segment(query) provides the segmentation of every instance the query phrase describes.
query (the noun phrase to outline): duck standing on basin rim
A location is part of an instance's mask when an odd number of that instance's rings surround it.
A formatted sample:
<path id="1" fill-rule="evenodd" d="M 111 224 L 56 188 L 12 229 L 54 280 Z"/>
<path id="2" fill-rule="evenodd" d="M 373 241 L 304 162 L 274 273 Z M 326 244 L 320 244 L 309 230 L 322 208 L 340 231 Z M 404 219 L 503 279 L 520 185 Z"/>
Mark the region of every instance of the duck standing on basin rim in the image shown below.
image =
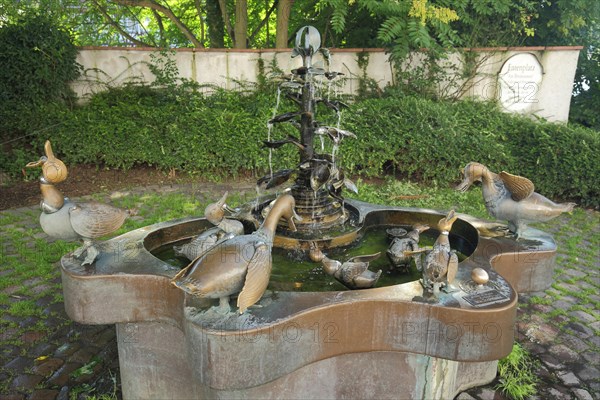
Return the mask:
<path id="1" fill-rule="evenodd" d="M 493 173 L 485 166 L 476 162 L 471 162 L 463 169 L 464 179 L 455 189 L 465 193 L 475 181 L 482 181 L 482 191 L 486 209 L 492 217 L 508 221 L 509 230 L 519 238 L 526 228 L 526 223 L 537 222 L 544 222 L 552 219 L 564 212 L 572 211 L 576 203 L 564 203 L 558 204 L 535 192 L 534 184 L 529 179 L 502 171 L 500 174 Z"/>
<path id="2" fill-rule="evenodd" d="M 315 262 L 321 262 L 324 270 L 328 275 L 332 276 L 346 287 L 352 290 L 359 289 L 364 289 L 371 288 L 375 286 L 382 272 L 381 270 L 374 272 L 368 269 L 370 262 L 380 257 L 380 253 L 369 255 L 353 257 L 343 263 L 339 261 L 331 259 L 324 255 L 315 242 L 310 243 L 309 257 Z"/>
<path id="3" fill-rule="evenodd" d="M 255 304 L 263 295 L 268 285 L 272 267 L 272 260 L 271 253 L 275 232 L 279 220 L 282 216 L 287 220 L 290 230 L 297 231 L 293 219 L 301 220 L 294 210 L 295 200 L 291 195 L 285 194 L 278 198 L 258 230 L 250 234 L 240 235 L 216 245 L 206 253 L 193 261 L 172 279 L 172 284 L 190 294 L 202 298 L 218 298 L 220 302 L 219 311 L 225 313 L 229 312 L 229 296 L 238 294 L 237 305 L 240 315 L 249 307 Z"/>
<path id="4" fill-rule="evenodd" d="M 405 251 L 404 256 L 413 256 L 421 253 L 426 252 L 423 268 L 423 285 L 426 290 L 432 291 L 435 296 L 438 296 L 440 288 L 444 287 L 446 291 L 449 291 L 451 285 L 455 279 L 458 269 L 459 261 L 455 251 L 451 249 L 449 238 L 449 233 L 453 224 L 458 217 L 453 209 L 445 217 L 439 220 L 438 225 L 439 235 L 431 249 L 420 249 L 416 251 Z"/>
<path id="5" fill-rule="evenodd" d="M 186 244 L 179 246 L 173 246 L 174 251 L 176 256 L 183 256 L 187 258 L 191 261 L 203 254 L 215 245 L 221 242 L 243 234 L 244 230 L 243 224 L 237 220 L 225 218 L 225 211 L 234 211 L 225 203 L 229 192 L 225 192 L 221 199 L 214 203 L 209 204 L 205 209 L 204 215 L 207 220 L 215 226 L 206 230 Z"/>
<path id="6" fill-rule="evenodd" d="M 43 198 L 40 205 L 42 212 L 40 216 L 40 224 L 44 233 L 53 238 L 70 241 L 83 239 L 83 246 L 74 251 L 73 255 L 78 259 L 85 253 L 87 254 L 81 265 L 91 265 L 100 253 L 93 243 L 93 239 L 107 235 L 120 228 L 128 215 L 128 211 L 104 204 L 95 202 L 75 203 L 62 195 L 55 185 L 66 180 L 68 173 L 65 164 L 54 155 L 50 141 L 45 141 L 45 155 L 36 162 L 30 162 L 25 166 L 29 168 L 42 167 L 42 175 L 40 182 L 40 187 Z"/>

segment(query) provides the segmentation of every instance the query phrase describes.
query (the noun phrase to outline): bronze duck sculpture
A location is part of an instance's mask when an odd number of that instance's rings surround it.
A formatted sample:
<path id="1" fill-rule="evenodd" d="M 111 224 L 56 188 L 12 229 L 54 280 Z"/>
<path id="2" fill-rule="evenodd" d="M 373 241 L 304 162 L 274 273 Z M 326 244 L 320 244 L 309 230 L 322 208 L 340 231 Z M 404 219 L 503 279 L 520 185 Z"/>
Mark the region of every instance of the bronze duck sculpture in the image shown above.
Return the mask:
<path id="1" fill-rule="evenodd" d="M 111 233 L 121 227 L 128 215 L 128 211 L 104 204 L 95 202 L 75 203 L 62 195 L 55 185 L 66 180 L 68 173 L 65 164 L 54 155 L 50 141 L 45 142 L 45 155 L 36 162 L 30 162 L 25 166 L 29 168 L 42 167 L 42 175 L 40 182 L 40 187 L 43 198 L 40 205 L 42 212 L 40 216 L 40 224 L 44 233 L 53 238 L 70 241 L 79 239 L 83 240 L 83 246 L 74 251 L 73 255 L 78 258 L 87 253 L 81 265 L 91 265 L 100 253 L 93 243 L 93 240 Z"/>
<path id="2" fill-rule="evenodd" d="M 569 212 L 573 210 L 575 203 L 564 203 L 558 204 L 535 192 L 534 184 L 529 179 L 519 176 L 510 174 L 504 171 L 499 174 L 494 173 L 480 163 L 470 162 L 463 170 L 464 180 L 455 188 L 464 193 L 475 181 L 481 181 L 484 201 L 486 209 L 491 216 L 498 219 L 507 220 L 509 230 L 519 238 L 526 228 L 526 223 L 537 222 L 544 222 L 552 219 L 564 212 Z"/>
<path id="3" fill-rule="evenodd" d="M 425 289 L 431 291 L 437 296 L 441 287 L 448 289 L 453 282 L 457 274 L 459 261 L 455 251 L 451 249 L 449 239 L 449 233 L 453 224 L 458 217 L 452 209 L 446 216 L 438 221 L 438 228 L 440 233 L 433 245 L 431 249 L 420 249 L 416 251 L 404 251 L 405 256 L 410 256 L 426 252 L 423 268 L 423 285 Z"/>
<path id="4" fill-rule="evenodd" d="M 416 267 L 418 271 L 422 271 L 421 259 L 420 255 L 408 256 L 403 255 L 405 251 L 415 251 L 419 250 L 419 242 L 421 233 L 429 229 L 429 225 L 418 224 L 414 225 L 412 230 L 402 237 L 395 237 L 392 241 L 387 251 L 387 255 L 393 267 L 408 272 L 411 265 L 411 260 L 414 259 Z"/>
<path id="5" fill-rule="evenodd" d="M 282 216 L 287 220 L 290 230 L 295 231 L 296 229 L 293 219 L 301 220 L 294 210 L 295 202 L 293 196 L 285 194 L 279 197 L 258 230 L 250 234 L 237 236 L 231 239 L 218 244 L 206 253 L 193 261 L 172 279 L 172 284 L 190 294 L 202 298 L 219 298 L 219 312 L 229 312 L 229 296 L 238 294 L 237 305 L 240 314 L 253 305 L 261 298 L 268 285 L 272 267 L 272 260 L 271 253 L 275 231 L 279 220 Z"/>
<path id="6" fill-rule="evenodd" d="M 174 251 L 176 256 L 183 256 L 187 258 L 191 261 L 203 254 L 215 245 L 223 241 L 244 233 L 244 228 L 242 223 L 237 220 L 225 218 L 225 211 L 232 211 L 226 203 L 228 192 L 226 192 L 217 202 L 209 204 L 205 209 L 204 215 L 207 220 L 215 226 L 203 232 L 188 243 L 180 246 L 173 246 Z"/>
<path id="7" fill-rule="evenodd" d="M 346 287 L 352 290 L 357 289 L 364 289 L 371 288 L 375 286 L 382 272 L 381 270 L 374 272 L 368 269 L 369 263 L 379 257 L 380 253 L 369 255 L 353 257 L 343 263 L 329 258 L 324 255 L 315 242 L 311 242 L 310 245 L 309 255 L 312 261 L 317 262 L 321 262 L 324 270 L 328 275 L 332 276 Z"/>

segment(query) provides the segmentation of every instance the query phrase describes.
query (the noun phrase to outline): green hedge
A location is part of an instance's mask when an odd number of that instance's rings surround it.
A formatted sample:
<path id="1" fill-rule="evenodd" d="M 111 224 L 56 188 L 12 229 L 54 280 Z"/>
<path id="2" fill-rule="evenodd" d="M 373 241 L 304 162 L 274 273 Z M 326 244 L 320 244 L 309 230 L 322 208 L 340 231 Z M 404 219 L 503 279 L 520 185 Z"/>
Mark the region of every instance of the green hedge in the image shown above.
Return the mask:
<path id="1" fill-rule="evenodd" d="M 356 133 L 359 139 L 347 139 L 342 143 L 340 156 L 347 171 L 365 176 L 378 176 L 383 172 L 394 173 L 401 178 L 447 185 L 454 185 L 461 179 L 459 169 L 471 161 L 479 161 L 498 173 L 502 170 L 526 176 L 533 180 L 539 192 L 551 198 L 574 200 L 584 206 L 600 207 L 600 162 L 600 136 L 598 132 L 584 128 L 535 121 L 502 113 L 492 104 L 465 101 L 454 103 L 438 102 L 416 97 L 398 95 L 359 101 L 343 112 L 342 127 Z M 272 116 L 276 94 L 217 92 L 210 97 L 189 91 L 134 86 L 96 94 L 89 103 L 72 111 L 59 105 L 48 105 L 44 111 L 36 116 L 33 125 L 48 129 L 36 135 L 31 144 L 39 152 L 45 139 L 52 138 L 56 152 L 68 163 L 91 163 L 126 169 L 137 163 L 149 164 L 165 170 L 172 168 L 203 175 L 233 176 L 243 170 L 251 170 L 260 175 L 268 169 L 268 151 L 261 146 L 267 135 L 267 120 Z M 298 158 L 294 146 L 285 146 L 273 152 L 274 168 L 291 168 L 297 166 Z M 274 139 L 296 131 L 288 124 L 279 124 L 272 133 Z M 294 106 L 283 100 L 279 112 L 295 111 Z M 323 120 L 332 113 L 319 110 L 318 120 Z M 17 167 L 13 158 L 8 157 L 7 166 Z"/>
<path id="2" fill-rule="evenodd" d="M 120 89 L 114 89 L 96 94 L 89 103 L 72 111 L 64 108 L 60 111 L 60 125 L 37 136 L 37 145 L 39 149 L 46 137 L 51 139 L 57 151 L 66 163 L 88 163 L 101 164 L 114 168 L 128 169 L 137 164 L 143 163 L 167 170 L 173 168 L 189 172 L 223 177 L 235 175 L 242 170 L 264 170 L 268 162 L 268 152 L 262 148 L 262 141 L 266 139 L 266 122 L 272 114 L 272 100 L 260 94 L 247 95 L 219 90 L 210 96 L 187 92 L 183 90 L 157 89 L 141 86 L 132 86 Z M 273 154 L 277 166 L 287 165 L 291 148 Z M 39 116 L 41 126 L 47 125 L 46 118 L 57 113 L 53 112 Z"/>

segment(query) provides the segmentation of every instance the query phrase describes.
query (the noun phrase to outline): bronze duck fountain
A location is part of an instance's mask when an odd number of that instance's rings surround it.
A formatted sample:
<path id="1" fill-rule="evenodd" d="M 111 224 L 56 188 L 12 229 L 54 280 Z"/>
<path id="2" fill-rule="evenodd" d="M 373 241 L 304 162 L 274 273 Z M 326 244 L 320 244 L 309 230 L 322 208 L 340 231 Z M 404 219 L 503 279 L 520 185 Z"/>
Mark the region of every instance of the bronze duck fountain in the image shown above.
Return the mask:
<path id="1" fill-rule="evenodd" d="M 86 252 L 86 256 L 81 265 L 89 265 L 94 262 L 99 253 L 98 249 L 93 245 L 93 240 L 109 234 L 121 227 L 128 215 L 128 211 L 104 204 L 95 202 L 75 203 L 62 195 L 55 185 L 66 180 L 68 173 L 65 164 L 54 155 L 50 141 L 45 141 L 45 155 L 35 162 L 30 162 L 25 166 L 29 168 L 42 167 L 42 175 L 40 182 L 40 187 L 43 198 L 40 205 L 42 212 L 40 216 L 40 225 L 45 233 L 54 238 L 70 241 L 79 239 L 83 240 L 83 245 L 72 254 L 78 259 Z"/>
<path id="2" fill-rule="evenodd" d="M 489 214 L 494 218 L 507 220 L 509 230 L 515 234 L 517 238 L 521 237 L 528 223 L 535 222 L 544 222 L 552 219 L 564 212 L 569 212 L 573 210 L 575 203 L 565 203 L 557 204 L 534 191 L 534 185 L 529 179 L 519 176 L 510 174 L 504 171 L 498 174 L 492 172 L 482 164 L 475 162 L 471 162 L 463 169 L 464 179 L 455 189 L 465 193 L 475 181 L 481 181 L 485 206 Z"/>
<path id="3" fill-rule="evenodd" d="M 244 233 L 244 228 L 242 223 L 237 220 L 225 218 L 225 211 L 233 211 L 227 206 L 226 201 L 229 192 L 226 192 L 221 199 L 214 203 L 209 204 L 205 209 L 205 218 L 215 226 L 203 232 L 188 243 L 180 246 L 173 246 L 175 255 L 185 257 L 191 261 L 202 255 L 214 246 L 222 241 L 227 240 Z"/>
<path id="4" fill-rule="evenodd" d="M 202 298 L 218 298 L 220 303 L 218 311 L 225 313 L 229 312 L 229 296 L 238 294 L 237 305 L 240 314 L 253 305 L 261 298 L 268 285 L 272 266 L 271 252 L 275 232 L 279 218 L 283 217 L 287 220 L 290 231 L 296 230 L 293 218 L 300 219 L 294 210 L 295 200 L 291 195 L 285 194 L 278 198 L 260 227 L 251 234 L 237 236 L 214 246 L 206 253 L 193 261 L 172 279 L 172 284 L 190 294 Z"/>
<path id="5" fill-rule="evenodd" d="M 357 289 L 364 289 L 371 288 L 375 286 L 382 272 L 381 270 L 374 272 L 368 269 L 370 262 L 375 260 L 380 257 L 380 253 L 368 255 L 352 257 L 343 263 L 339 261 L 331 259 L 324 255 L 315 242 L 310 243 L 309 257 L 315 262 L 321 262 L 324 270 L 328 275 L 332 276 L 346 287 L 352 290 Z"/>

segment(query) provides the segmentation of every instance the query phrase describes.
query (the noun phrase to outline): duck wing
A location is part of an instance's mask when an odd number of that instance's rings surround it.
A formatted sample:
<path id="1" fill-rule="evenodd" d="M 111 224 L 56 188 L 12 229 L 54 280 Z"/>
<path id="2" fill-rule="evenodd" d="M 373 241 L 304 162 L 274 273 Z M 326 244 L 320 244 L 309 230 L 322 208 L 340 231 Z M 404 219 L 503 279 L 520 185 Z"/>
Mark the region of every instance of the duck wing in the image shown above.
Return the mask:
<path id="1" fill-rule="evenodd" d="M 271 250 L 271 246 L 264 242 L 255 243 L 255 252 L 248 264 L 247 272 L 244 285 L 237 299 L 237 306 L 241 315 L 248 307 L 256 303 L 263 295 L 268 285 L 272 267 Z"/>
<path id="2" fill-rule="evenodd" d="M 118 229 L 123 223 L 127 216 L 127 212 L 125 210 L 106 204 L 91 202 L 93 203 L 85 203 L 77 204 L 69 210 L 70 218 L 70 222 L 75 232 L 84 238 L 97 238 L 108 234 Z"/>
<path id="3" fill-rule="evenodd" d="M 377 259 L 381 255 L 381 251 L 377 253 L 369 255 L 357 256 L 351 258 L 346 262 L 351 263 L 358 263 L 365 262 L 367 263 Z"/>
<path id="4" fill-rule="evenodd" d="M 220 242 L 199 256 L 172 278 L 171 283 L 185 291 L 199 297 L 217 298 L 234 294 L 239 292 L 243 285 L 249 261 L 255 257 L 253 242 L 249 242 L 249 235 L 244 235 Z"/>
<path id="5" fill-rule="evenodd" d="M 534 191 L 535 187 L 532 181 L 524 177 L 516 175 L 513 175 L 502 170 L 499 175 L 505 186 L 511 193 L 512 199 L 516 201 L 520 201 L 529 197 Z"/>

